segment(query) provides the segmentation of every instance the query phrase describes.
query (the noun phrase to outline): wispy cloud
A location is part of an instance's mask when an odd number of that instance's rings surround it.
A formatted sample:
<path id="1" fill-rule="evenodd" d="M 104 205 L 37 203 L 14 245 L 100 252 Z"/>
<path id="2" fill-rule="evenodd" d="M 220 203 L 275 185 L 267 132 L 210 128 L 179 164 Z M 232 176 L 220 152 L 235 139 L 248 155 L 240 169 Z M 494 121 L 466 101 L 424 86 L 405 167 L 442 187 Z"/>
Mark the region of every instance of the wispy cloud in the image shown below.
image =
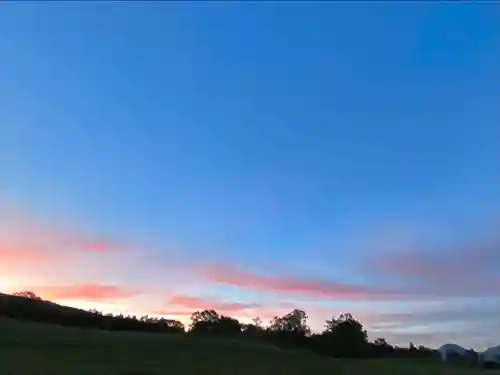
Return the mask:
<path id="1" fill-rule="evenodd" d="M 202 298 L 194 297 L 183 295 L 175 295 L 168 300 L 168 304 L 176 307 L 180 307 L 189 309 L 193 310 L 214 309 L 221 312 L 228 313 L 240 312 L 244 310 L 253 309 L 261 307 L 261 305 L 257 303 L 252 303 L 230 302 L 220 301 L 213 298 Z"/>
<path id="2" fill-rule="evenodd" d="M 498 295 L 499 279 L 495 274 L 495 266 L 500 260 L 499 237 L 481 236 L 444 246 L 422 246 L 423 241 L 397 246 L 377 247 L 365 261 L 365 268 L 352 271 L 362 273 L 369 282 L 355 284 L 328 278 L 306 278 L 291 274 L 261 273 L 249 268 L 232 266 L 227 263 L 206 264 L 200 259 L 187 259 L 183 262 L 171 262 L 177 257 L 169 257 L 169 264 L 162 260 L 163 253 L 149 248 L 138 253 L 135 248 L 98 234 L 83 231 L 76 226 L 57 224 L 53 221 L 39 220 L 28 214 L 0 209 L 0 284 L 4 291 L 32 290 L 44 298 L 86 308 L 105 308 L 109 311 L 135 311 L 171 317 L 187 322 L 194 311 L 212 308 L 222 314 L 232 316 L 244 321 L 259 316 L 266 322 L 274 316 L 284 314 L 296 307 L 305 309 L 315 330 L 321 330 L 325 320 L 342 312 L 353 312 L 374 336 L 381 336 L 397 343 L 417 342 L 430 343 L 457 338 L 448 323 L 470 327 L 466 337 L 486 337 L 488 333 L 476 324 L 473 317 L 494 322 L 497 309 L 491 312 L 464 310 L 419 311 L 415 309 L 405 312 L 384 313 L 376 309 L 377 302 L 394 305 L 415 300 L 457 296 Z M 183 294 L 186 286 L 201 286 L 211 296 L 224 291 L 224 298 Z M 248 295 L 243 301 L 235 298 L 237 291 Z M 165 301 L 165 292 L 177 293 Z M 331 304 L 332 308 L 320 306 L 325 303 Z M 387 242 L 394 241 L 394 237 L 388 236 Z M 286 299 L 295 303 L 280 302 Z"/>
<path id="3" fill-rule="evenodd" d="M 496 237 L 485 234 L 483 237 L 479 236 L 458 242 L 433 246 L 416 245 L 400 249 L 379 252 L 369 258 L 366 262 L 366 269 L 372 276 L 401 283 L 411 293 L 416 292 L 432 296 L 457 296 L 500 295 L 500 278 L 497 273 L 496 266 L 500 260 L 500 237 Z"/>
<path id="4" fill-rule="evenodd" d="M 468 303 L 460 307 L 456 306 L 448 307 L 444 304 L 441 308 L 425 310 L 418 308 L 411 311 L 391 313 L 373 314 L 368 329 L 371 338 L 384 337 L 394 344 L 420 343 L 436 347 L 448 342 L 455 342 L 467 347 L 472 347 L 479 349 L 492 345 L 498 344 L 496 334 L 500 328 L 498 317 L 500 310 L 500 304 L 489 305 L 482 301 L 476 301 L 472 303 Z"/>
<path id="5" fill-rule="evenodd" d="M 169 298 L 164 309 L 155 312 L 155 314 L 161 315 L 178 316 L 184 316 L 189 317 L 194 312 L 209 309 L 215 309 L 218 313 L 229 316 L 240 315 L 248 315 L 253 316 L 258 309 L 262 307 L 260 304 L 256 303 L 231 302 L 227 301 L 219 300 L 215 298 L 203 298 L 184 295 L 175 295 Z"/>
<path id="6" fill-rule="evenodd" d="M 79 300 L 99 302 L 126 299 L 141 294 L 137 291 L 129 290 L 112 285 L 94 284 L 77 284 L 73 285 L 41 285 L 28 287 L 27 290 L 33 291 L 44 299 L 53 301 L 66 300 Z"/>
<path id="7" fill-rule="evenodd" d="M 59 221 L 52 218 L 41 218 L 31 214 L 29 210 L 8 206 L 0 200 L 0 286 L 4 292 L 30 290 L 38 292 L 46 299 L 70 299 L 76 301 L 98 301 L 108 299 L 126 298 L 130 293 L 120 288 L 111 285 L 124 285 L 127 279 L 125 272 L 129 272 L 131 265 L 127 258 L 130 254 L 129 248 L 120 242 L 102 235 L 85 231 L 65 220 L 62 226 Z"/>
<path id="8" fill-rule="evenodd" d="M 60 243 L 66 243 L 68 247 L 72 248 L 76 250 L 87 252 L 98 253 L 105 253 L 117 251 L 126 249 L 126 246 L 124 244 L 120 244 L 104 238 L 94 238 L 85 234 L 81 234 L 77 236 L 64 238 L 64 237 L 59 238 Z"/>
<path id="9" fill-rule="evenodd" d="M 379 289 L 367 286 L 356 285 L 319 280 L 313 280 L 294 277 L 265 276 L 256 274 L 245 270 L 225 265 L 208 265 L 199 268 L 199 275 L 206 280 L 212 282 L 254 291 L 263 292 L 310 297 L 315 298 L 324 298 L 340 300 L 363 300 L 386 299 L 395 299 L 404 297 L 401 293 L 395 290 L 389 290 Z"/>
<path id="10" fill-rule="evenodd" d="M 424 310 L 421 308 L 416 308 L 412 311 L 377 314 L 376 320 L 374 326 L 386 327 L 390 326 L 398 328 L 404 328 L 409 326 L 422 325 L 430 327 L 436 325 L 446 324 L 459 326 L 461 324 L 490 324 L 498 321 L 498 317 L 500 313 L 500 304 L 489 305 L 483 301 L 476 301 L 473 303 L 468 303 L 461 306 L 454 306 L 448 307 L 449 303 L 438 308 Z"/>
<path id="11" fill-rule="evenodd" d="M 297 306 L 289 302 L 279 302 L 270 303 L 231 301 L 231 298 L 225 299 L 210 297 L 197 297 L 179 294 L 171 296 L 167 301 L 165 308 L 153 312 L 153 314 L 178 318 L 187 323 L 193 312 L 209 309 L 213 309 L 219 313 L 228 316 L 234 317 L 243 322 L 250 322 L 254 317 L 259 317 L 265 324 L 275 316 L 280 316 L 290 311 Z"/>
<path id="12" fill-rule="evenodd" d="M 32 263 L 41 264 L 46 264 L 53 260 L 54 258 L 52 253 L 47 251 L 39 250 L 34 250 L 29 247 L 25 247 L 17 245 L 5 243 L 0 242 L 0 263 L 7 264 L 11 266 L 11 267 L 20 264 Z"/>
<path id="13" fill-rule="evenodd" d="M 29 214 L 0 204 L 0 263 L 16 266 L 23 265 L 44 265 L 69 261 L 71 257 L 80 253 L 109 253 L 124 249 L 124 245 L 101 236 L 87 233 L 76 228 L 72 228 L 51 222 L 40 220 Z"/>

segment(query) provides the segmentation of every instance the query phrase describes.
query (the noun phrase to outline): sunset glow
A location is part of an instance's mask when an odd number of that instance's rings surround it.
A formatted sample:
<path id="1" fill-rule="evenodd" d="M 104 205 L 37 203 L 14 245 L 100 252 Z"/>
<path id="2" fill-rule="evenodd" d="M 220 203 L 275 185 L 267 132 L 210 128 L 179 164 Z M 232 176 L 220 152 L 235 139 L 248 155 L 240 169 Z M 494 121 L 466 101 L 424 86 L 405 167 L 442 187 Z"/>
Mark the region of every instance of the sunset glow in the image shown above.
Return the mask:
<path id="1" fill-rule="evenodd" d="M 288 4 L 286 9 L 270 2 L 211 6 L 189 3 L 108 4 L 69 2 L 58 5 L 48 3 L 30 7 L 20 4 L 2 4 L 0 33 L 10 36 L 0 43 L 0 292 L 32 291 L 44 299 L 85 309 L 174 318 L 188 325 L 191 312 L 210 308 L 245 321 L 259 316 L 265 323 L 298 307 L 307 311 L 312 329 L 321 330 L 330 317 L 349 311 L 361 320 L 372 338 L 383 337 L 393 344 L 437 346 L 450 340 L 466 347 L 482 347 L 492 340 L 500 311 L 498 263 L 500 256 L 499 216 L 500 208 L 500 128 L 498 119 L 500 15 L 474 4 L 446 9 L 433 4 L 401 4 L 399 14 L 383 3 L 375 11 L 370 4 Z M 460 337 L 454 327 L 466 326 Z"/>

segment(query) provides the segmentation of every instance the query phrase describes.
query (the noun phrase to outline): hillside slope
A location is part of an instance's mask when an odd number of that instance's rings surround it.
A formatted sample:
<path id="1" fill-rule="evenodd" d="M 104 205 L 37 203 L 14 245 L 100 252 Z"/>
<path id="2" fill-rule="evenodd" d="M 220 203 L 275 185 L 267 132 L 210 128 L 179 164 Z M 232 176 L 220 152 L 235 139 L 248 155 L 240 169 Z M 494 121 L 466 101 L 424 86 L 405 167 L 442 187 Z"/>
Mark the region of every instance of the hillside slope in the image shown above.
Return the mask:
<path id="1" fill-rule="evenodd" d="M 384 375 L 411 374 L 442 375 L 483 373 L 482 371 L 445 366 L 435 363 L 417 363 L 409 361 L 385 360 L 366 360 L 350 361 L 321 357 L 305 352 L 283 350 L 266 344 L 213 338 L 202 338 L 185 335 L 118 332 L 58 326 L 22 321 L 6 318 L 0 318 L 0 374 L 21 375 L 69 374 L 74 375 L 133 375 L 158 375 L 162 374 L 177 375 L 216 375 L 308 375 L 341 374 L 364 375 L 371 374 Z"/>
<path id="2" fill-rule="evenodd" d="M 74 317 L 91 316 L 92 314 L 87 311 L 67 306 L 60 305 L 50 301 L 38 299 L 32 299 L 8 294 L 0 293 L 0 316 L 14 317 L 20 319 L 27 318 L 25 319 L 45 321 L 48 319 L 56 319 L 63 316 L 68 317 Z"/>

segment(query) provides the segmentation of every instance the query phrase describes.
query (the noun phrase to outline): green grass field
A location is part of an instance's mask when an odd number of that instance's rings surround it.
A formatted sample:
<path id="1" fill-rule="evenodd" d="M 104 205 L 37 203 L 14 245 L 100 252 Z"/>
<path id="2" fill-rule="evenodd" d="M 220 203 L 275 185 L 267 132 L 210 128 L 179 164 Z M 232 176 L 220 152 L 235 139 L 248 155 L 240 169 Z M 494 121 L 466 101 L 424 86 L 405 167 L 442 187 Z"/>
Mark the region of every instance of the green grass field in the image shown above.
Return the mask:
<path id="1" fill-rule="evenodd" d="M 420 362 L 397 360 L 338 360 L 314 355 L 306 352 L 284 350 L 265 344 L 162 334 L 122 333 L 89 329 L 69 328 L 0 318 L 0 375 L 105 375 L 125 374 L 218 375 L 282 375 L 346 374 L 409 375 L 413 374 L 432 375 L 484 373 L 484 370 L 477 370 L 445 365 L 432 361 Z M 496 371 L 487 371 L 488 374 L 500 374 Z"/>

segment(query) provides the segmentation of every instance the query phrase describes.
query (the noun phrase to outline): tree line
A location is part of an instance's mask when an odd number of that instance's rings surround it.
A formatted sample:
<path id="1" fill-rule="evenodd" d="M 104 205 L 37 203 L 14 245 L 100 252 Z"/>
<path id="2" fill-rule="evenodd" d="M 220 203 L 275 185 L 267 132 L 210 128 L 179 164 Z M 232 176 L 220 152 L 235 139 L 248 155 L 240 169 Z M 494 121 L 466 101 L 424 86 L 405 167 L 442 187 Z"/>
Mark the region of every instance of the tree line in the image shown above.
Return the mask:
<path id="1" fill-rule="evenodd" d="M 187 327 L 181 322 L 177 320 L 152 317 L 117 314 L 106 314 L 96 310 L 89 311 L 60 305 L 44 300 L 31 292 L 21 292 L 10 295 L 0 295 L 0 315 L 14 318 L 62 325 L 95 328 L 114 331 L 136 331 L 180 334 L 209 337 L 214 336 L 238 339 L 264 341 L 281 347 L 307 350 L 320 355 L 348 358 L 403 357 L 422 358 L 436 356 L 436 351 L 423 346 L 416 346 L 411 343 L 408 347 L 399 347 L 391 345 L 382 337 L 370 342 L 366 331 L 361 323 L 348 313 L 326 320 L 324 330 L 320 333 L 312 333 L 307 321 L 306 311 L 295 309 L 281 317 L 275 316 L 266 327 L 259 318 L 253 319 L 252 323 L 243 323 L 232 317 L 223 315 L 212 309 L 194 312 L 191 316 L 191 323 Z"/>

